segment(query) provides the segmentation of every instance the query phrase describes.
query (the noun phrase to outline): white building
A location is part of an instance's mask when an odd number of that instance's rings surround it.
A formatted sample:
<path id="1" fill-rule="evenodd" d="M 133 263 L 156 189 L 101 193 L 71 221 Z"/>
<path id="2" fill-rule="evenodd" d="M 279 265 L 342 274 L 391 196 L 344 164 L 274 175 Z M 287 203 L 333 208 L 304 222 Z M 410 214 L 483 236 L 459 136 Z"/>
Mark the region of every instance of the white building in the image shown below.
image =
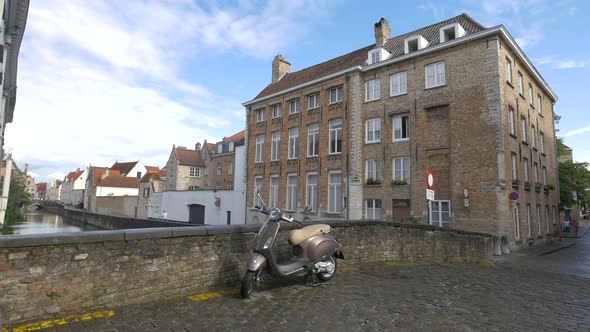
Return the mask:
<path id="1" fill-rule="evenodd" d="M 61 187 L 60 200 L 62 203 L 72 205 L 77 205 L 83 202 L 84 196 L 84 191 L 86 187 L 86 171 L 78 168 L 76 171 L 72 171 L 66 176 L 63 183 Z"/>
<path id="2" fill-rule="evenodd" d="M 130 177 L 114 175 L 109 175 L 100 181 L 96 188 L 96 197 L 103 197 L 112 196 L 116 197 L 123 196 L 137 196 L 139 191 L 139 179 L 134 177 Z"/>

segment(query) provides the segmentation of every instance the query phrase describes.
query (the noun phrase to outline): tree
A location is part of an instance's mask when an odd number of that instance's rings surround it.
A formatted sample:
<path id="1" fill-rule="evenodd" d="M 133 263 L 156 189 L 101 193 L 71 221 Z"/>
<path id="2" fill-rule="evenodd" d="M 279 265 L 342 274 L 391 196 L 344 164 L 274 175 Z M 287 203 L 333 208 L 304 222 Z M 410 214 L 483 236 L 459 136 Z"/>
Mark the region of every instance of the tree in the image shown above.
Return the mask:
<path id="1" fill-rule="evenodd" d="M 25 176 L 19 171 L 13 168 L 11 176 L 11 180 L 6 212 L 5 216 L 5 220 L 6 224 L 12 224 L 23 219 L 23 216 L 20 211 L 23 206 L 30 204 L 31 199 L 29 194 L 26 192 L 26 188 L 25 184 L 26 180 Z"/>
<path id="2" fill-rule="evenodd" d="M 565 206 L 571 206 L 576 203 L 583 208 L 586 209 L 590 201 L 590 192 L 586 189 L 590 188 L 590 175 L 589 164 L 585 162 L 577 162 L 567 161 L 559 164 L 560 197 L 561 203 Z M 574 191 L 577 197 L 577 203 L 574 197 Z"/>

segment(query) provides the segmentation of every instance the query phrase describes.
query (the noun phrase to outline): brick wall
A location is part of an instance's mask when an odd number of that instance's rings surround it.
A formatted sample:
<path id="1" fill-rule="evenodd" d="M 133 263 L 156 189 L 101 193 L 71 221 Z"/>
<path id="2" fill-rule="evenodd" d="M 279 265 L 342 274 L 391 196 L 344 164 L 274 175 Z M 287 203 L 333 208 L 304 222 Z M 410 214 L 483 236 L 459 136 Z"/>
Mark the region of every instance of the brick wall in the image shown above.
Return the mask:
<path id="1" fill-rule="evenodd" d="M 257 225 L 144 229 L 79 233 L 66 235 L 8 236 L 0 238 L 0 308 L 4 321 L 13 323 L 89 310 L 96 308 L 147 302 L 188 295 L 214 288 L 238 287 L 244 271 Z M 491 238 L 487 235 L 437 229 L 430 226 L 362 222 L 358 223 L 342 222 L 334 225 L 336 235 L 343 245 L 343 251 L 347 259 L 341 265 L 388 260 L 458 263 L 488 263 L 492 256 Z M 285 239 L 289 231 L 283 230 L 279 234 L 280 252 L 283 256 L 289 249 Z"/>

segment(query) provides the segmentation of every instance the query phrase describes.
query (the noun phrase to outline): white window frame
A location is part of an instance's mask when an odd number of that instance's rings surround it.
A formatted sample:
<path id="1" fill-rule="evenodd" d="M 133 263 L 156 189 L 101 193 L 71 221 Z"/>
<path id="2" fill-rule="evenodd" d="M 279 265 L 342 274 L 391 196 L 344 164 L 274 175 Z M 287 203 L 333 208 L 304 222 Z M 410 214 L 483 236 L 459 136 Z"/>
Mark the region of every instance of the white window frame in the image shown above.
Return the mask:
<path id="1" fill-rule="evenodd" d="M 408 184 L 410 183 L 411 173 L 411 168 L 410 157 L 395 157 L 392 161 L 392 179 L 398 181 L 404 181 Z M 401 165 L 401 169 L 396 168 L 396 161 L 399 160 Z"/>
<path id="2" fill-rule="evenodd" d="M 276 104 L 271 106 L 272 110 L 272 117 L 273 119 L 281 117 L 281 113 L 282 109 L 281 104 Z"/>
<path id="3" fill-rule="evenodd" d="M 200 178 L 200 168 L 196 167 L 190 167 L 189 170 L 189 177 L 193 177 Z"/>
<path id="4" fill-rule="evenodd" d="M 288 134 L 289 132 L 288 151 L 288 159 L 297 159 L 299 155 L 299 129 L 298 127 L 294 127 L 289 129 Z"/>
<path id="5" fill-rule="evenodd" d="M 556 224 L 557 216 L 556 206 L 554 204 L 552 207 L 552 224 L 554 225 Z"/>
<path id="6" fill-rule="evenodd" d="M 257 123 L 262 122 L 265 120 L 264 113 L 264 109 L 259 109 L 255 111 L 256 113 L 256 121 Z"/>
<path id="7" fill-rule="evenodd" d="M 444 60 L 439 62 L 433 63 L 425 65 L 425 88 L 428 89 L 446 85 L 446 65 Z M 429 70 L 432 70 L 432 75 L 429 75 Z M 432 77 L 432 80 L 429 79 Z"/>
<path id="8" fill-rule="evenodd" d="M 529 84 L 529 93 L 530 105 L 534 107 L 534 92 L 532 84 Z"/>
<path id="9" fill-rule="evenodd" d="M 509 106 L 508 111 L 509 129 L 509 133 L 512 135 L 516 136 L 515 125 L 515 113 L 513 108 Z"/>
<path id="10" fill-rule="evenodd" d="M 515 238 L 516 240 L 520 240 L 520 226 L 519 207 L 519 203 L 515 203 L 514 209 L 513 212 L 513 218 L 515 225 Z"/>
<path id="11" fill-rule="evenodd" d="M 512 62 L 507 56 L 506 58 L 506 81 L 511 84 L 512 84 Z"/>
<path id="12" fill-rule="evenodd" d="M 366 219 L 371 220 L 380 220 L 381 218 L 382 203 L 381 199 L 366 199 L 365 202 L 365 211 Z M 380 205 L 377 208 L 376 205 Z M 368 206 L 371 205 L 371 207 Z"/>
<path id="13" fill-rule="evenodd" d="M 319 93 L 314 93 L 309 95 L 308 98 L 308 110 L 312 109 L 319 108 L 320 104 L 320 93 L 318 92 Z M 313 104 L 312 102 L 313 100 Z"/>
<path id="14" fill-rule="evenodd" d="M 451 222 L 451 201 L 449 200 L 433 200 L 432 202 L 431 200 L 430 217 L 430 224 L 433 225 L 440 227 L 445 227 L 445 223 L 448 226 Z M 443 203 L 447 203 L 448 209 L 448 222 L 444 223 L 442 219 L 443 215 L 443 208 L 442 210 Z M 438 205 L 438 213 L 437 220 L 434 219 L 435 215 L 435 210 L 434 208 L 435 204 Z"/>
<path id="15" fill-rule="evenodd" d="M 524 97 L 524 86 L 523 77 L 522 73 L 518 72 L 519 90 L 519 94 Z"/>
<path id="16" fill-rule="evenodd" d="M 287 174 L 287 181 L 286 204 L 286 210 L 289 211 L 296 211 L 297 207 L 298 199 L 297 195 L 298 193 L 297 191 L 298 177 L 296 173 L 291 173 Z M 294 184 L 292 183 L 293 179 L 294 177 Z"/>
<path id="17" fill-rule="evenodd" d="M 536 204 L 536 212 L 537 230 L 537 235 L 540 236 L 542 235 L 542 221 L 540 204 Z"/>
<path id="18" fill-rule="evenodd" d="M 538 94 L 537 97 L 537 102 L 538 106 L 537 104 L 539 114 L 543 115 L 542 104 L 542 98 L 540 94 Z"/>
<path id="19" fill-rule="evenodd" d="M 233 175 L 233 161 L 229 160 L 231 161 L 228 161 L 228 175 Z"/>
<path id="20" fill-rule="evenodd" d="M 370 178 L 381 182 L 383 181 L 382 166 L 382 162 L 381 160 L 373 159 L 367 159 L 365 165 L 365 181 L 366 181 Z"/>
<path id="21" fill-rule="evenodd" d="M 546 229 L 546 233 L 549 234 L 550 230 L 550 222 L 549 209 L 549 205 L 545 205 L 545 215 Z"/>
<path id="22" fill-rule="evenodd" d="M 439 42 L 442 43 L 447 41 L 456 39 L 464 36 L 465 35 L 465 31 L 462 26 L 458 23 L 453 23 L 448 25 L 447 25 L 440 28 L 439 33 L 440 34 L 439 38 Z M 455 35 L 456 36 L 452 39 L 447 39 L 446 36 L 445 32 L 452 29 Z"/>
<path id="23" fill-rule="evenodd" d="M 263 176 L 255 176 L 254 179 L 254 195 L 253 206 L 262 206 L 262 202 L 258 196 L 259 191 L 261 196 L 262 195 L 263 187 L 263 183 L 264 181 Z"/>
<path id="24" fill-rule="evenodd" d="M 375 50 L 369 51 L 369 59 L 368 64 L 373 64 L 378 62 L 381 61 L 381 53 L 379 49 L 377 49 Z"/>
<path id="25" fill-rule="evenodd" d="M 264 160 L 264 135 L 258 135 L 256 136 L 255 155 L 255 162 L 263 162 Z"/>
<path id="26" fill-rule="evenodd" d="M 220 162 L 218 162 L 217 169 L 217 174 L 218 176 L 222 175 L 222 163 Z"/>
<path id="27" fill-rule="evenodd" d="M 306 206 L 311 206 L 311 212 L 317 212 L 319 208 L 319 201 L 318 197 L 319 191 L 319 174 L 316 172 L 311 172 L 306 174 Z M 311 183 L 310 177 L 315 177 L 315 183 Z"/>
<path id="28" fill-rule="evenodd" d="M 381 118 L 372 118 L 366 120 L 365 129 L 365 143 L 369 144 L 370 143 L 380 143 L 381 141 Z"/>
<path id="29" fill-rule="evenodd" d="M 511 152 L 512 173 L 512 178 L 513 180 L 517 180 L 518 178 L 518 165 L 517 154 L 513 152 Z"/>
<path id="30" fill-rule="evenodd" d="M 342 213 L 342 175 L 341 171 L 332 171 L 328 173 L 328 213 Z M 339 182 L 332 182 L 332 175 L 338 175 L 340 180 Z"/>
<path id="31" fill-rule="evenodd" d="M 526 119 L 525 117 L 521 117 L 521 126 L 522 138 L 522 142 L 527 143 L 528 143 L 527 138 L 527 132 L 528 130 L 526 124 Z"/>
<path id="32" fill-rule="evenodd" d="M 279 131 L 273 131 L 271 134 L 271 161 L 275 161 L 280 160 L 280 150 L 281 132 Z"/>
<path id="33" fill-rule="evenodd" d="M 533 163 L 534 179 L 535 184 L 539 182 L 539 177 L 538 164 L 539 163 L 535 162 Z"/>
<path id="34" fill-rule="evenodd" d="M 395 73 L 391 75 L 390 76 L 390 96 L 396 96 L 403 95 L 407 94 L 407 71 L 403 71 L 401 72 Z"/>
<path id="35" fill-rule="evenodd" d="M 536 148 L 536 128 L 534 124 L 531 124 L 531 144 L 533 148 Z"/>
<path id="36" fill-rule="evenodd" d="M 298 99 L 294 99 L 289 102 L 289 114 L 295 114 L 300 112 L 300 100 Z"/>
<path id="37" fill-rule="evenodd" d="M 381 82 L 380 78 L 376 78 L 376 79 L 367 80 L 365 83 L 365 102 L 375 101 L 380 99 L 380 82 Z"/>
<path id="38" fill-rule="evenodd" d="M 424 48 L 428 46 L 428 42 L 423 36 L 419 35 L 415 35 L 407 38 L 404 41 L 404 54 L 406 54 L 417 51 Z M 416 41 L 416 50 L 410 50 L 410 43 Z"/>
<path id="39" fill-rule="evenodd" d="M 308 124 L 307 151 L 307 157 L 315 157 L 319 155 L 319 134 L 320 124 L 318 123 Z M 312 132 L 312 128 L 314 128 L 313 130 Z"/>
<path id="40" fill-rule="evenodd" d="M 542 171 L 543 181 L 543 185 L 547 185 L 547 171 L 546 166 L 542 166 Z"/>
<path id="41" fill-rule="evenodd" d="M 334 119 L 329 121 L 329 155 L 340 154 L 342 153 L 342 119 Z M 338 151 L 338 139 L 340 139 L 340 148 Z M 334 127 L 339 126 L 340 127 Z"/>
<path id="42" fill-rule="evenodd" d="M 340 87 L 335 87 L 331 89 L 330 90 L 330 97 L 329 104 L 333 104 L 342 102 L 342 86 L 338 86 Z M 335 92 L 336 96 L 335 95 L 336 99 L 333 99 L 333 92 Z"/>
<path id="43" fill-rule="evenodd" d="M 273 208 L 277 207 L 278 209 L 279 199 L 279 195 L 280 179 L 279 175 L 274 174 L 276 175 L 271 175 L 269 179 L 269 208 Z"/>
<path id="44" fill-rule="evenodd" d="M 393 125 L 392 123 L 393 131 L 393 142 L 397 142 L 406 141 L 410 139 L 410 116 L 409 112 L 404 114 L 394 115 L 392 119 Z M 407 119 L 406 132 L 403 131 L 403 126 L 404 118 Z M 396 138 L 396 136 L 399 132 L 400 138 Z M 405 135 L 407 137 L 404 137 L 404 133 Z"/>
<path id="45" fill-rule="evenodd" d="M 541 153 L 545 154 L 545 137 L 543 132 L 540 132 L 540 138 L 539 140 Z"/>
<path id="46" fill-rule="evenodd" d="M 528 160 L 527 158 L 523 158 L 523 165 L 524 181 L 526 182 L 530 182 L 529 175 Z"/>
<path id="47" fill-rule="evenodd" d="M 525 214 L 527 222 L 527 237 L 530 238 L 532 237 L 531 223 L 530 208 L 530 203 L 527 203 L 525 207 Z"/>

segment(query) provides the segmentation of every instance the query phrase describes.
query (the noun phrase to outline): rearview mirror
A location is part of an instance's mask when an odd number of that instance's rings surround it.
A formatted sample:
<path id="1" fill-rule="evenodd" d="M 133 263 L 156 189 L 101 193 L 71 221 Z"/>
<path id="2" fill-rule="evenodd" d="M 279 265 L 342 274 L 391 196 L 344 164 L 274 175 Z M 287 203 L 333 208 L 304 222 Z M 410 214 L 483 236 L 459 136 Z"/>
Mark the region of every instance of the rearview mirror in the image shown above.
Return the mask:
<path id="1" fill-rule="evenodd" d="M 304 208 L 304 212 L 306 213 L 310 213 L 312 211 L 312 207 L 310 205 L 306 205 Z"/>

